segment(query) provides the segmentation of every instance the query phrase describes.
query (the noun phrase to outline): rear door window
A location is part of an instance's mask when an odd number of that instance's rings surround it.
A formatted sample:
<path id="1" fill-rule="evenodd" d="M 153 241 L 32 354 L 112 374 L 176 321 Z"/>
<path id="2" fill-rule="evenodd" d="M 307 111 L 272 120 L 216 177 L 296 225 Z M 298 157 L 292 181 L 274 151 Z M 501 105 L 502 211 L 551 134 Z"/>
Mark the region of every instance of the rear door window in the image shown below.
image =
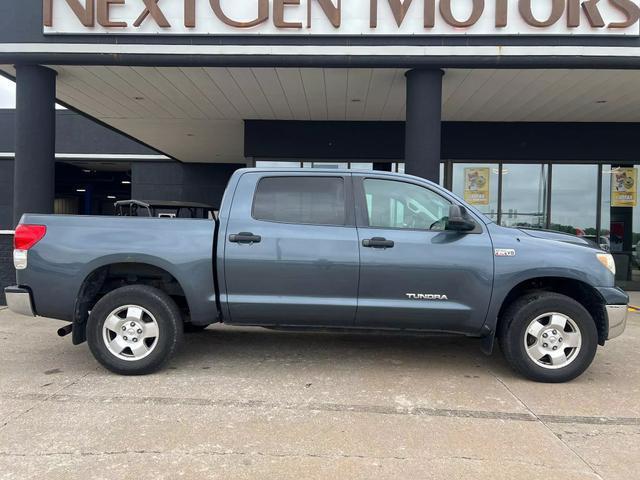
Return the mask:
<path id="1" fill-rule="evenodd" d="M 255 193 L 253 205 L 253 217 L 257 220 L 299 224 L 344 226 L 346 222 L 345 186 L 343 177 L 315 177 L 291 176 L 289 177 L 267 177 L 260 180 Z"/>

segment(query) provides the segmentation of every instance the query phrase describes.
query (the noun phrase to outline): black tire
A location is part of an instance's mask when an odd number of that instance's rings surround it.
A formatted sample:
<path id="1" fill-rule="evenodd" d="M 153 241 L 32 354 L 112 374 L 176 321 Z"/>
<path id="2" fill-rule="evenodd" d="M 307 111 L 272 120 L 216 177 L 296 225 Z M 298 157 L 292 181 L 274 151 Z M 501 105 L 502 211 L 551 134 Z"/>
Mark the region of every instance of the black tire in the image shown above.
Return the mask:
<path id="1" fill-rule="evenodd" d="M 507 361 L 515 371 L 534 381 L 549 383 L 558 383 L 570 381 L 581 375 L 591 364 L 595 356 L 598 344 L 598 333 L 594 319 L 581 304 L 569 297 L 551 292 L 539 291 L 526 294 L 512 303 L 506 310 L 500 321 L 499 340 L 502 351 Z M 558 313 L 570 318 L 578 329 L 581 336 L 581 347 L 574 355 L 571 362 L 554 369 L 540 365 L 530 357 L 525 348 L 525 339 L 526 332 L 531 323 L 540 316 L 551 312 Z M 567 358 L 572 354 L 569 348 Z"/>
<path id="2" fill-rule="evenodd" d="M 183 333 L 183 327 L 180 311 L 174 301 L 164 292 L 155 288 L 144 285 L 133 285 L 117 289 L 109 293 L 99 300 L 92 310 L 87 323 L 87 339 L 91 352 L 99 363 L 112 372 L 124 375 L 143 375 L 152 373 L 158 370 L 169 360 L 176 350 L 182 339 Z M 131 305 L 141 307 L 146 310 L 156 319 L 158 335 L 155 340 L 151 339 L 153 347 L 150 352 L 144 358 L 128 360 L 120 358 L 110 351 L 103 336 L 103 327 L 111 313 L 122 307 Z"/>

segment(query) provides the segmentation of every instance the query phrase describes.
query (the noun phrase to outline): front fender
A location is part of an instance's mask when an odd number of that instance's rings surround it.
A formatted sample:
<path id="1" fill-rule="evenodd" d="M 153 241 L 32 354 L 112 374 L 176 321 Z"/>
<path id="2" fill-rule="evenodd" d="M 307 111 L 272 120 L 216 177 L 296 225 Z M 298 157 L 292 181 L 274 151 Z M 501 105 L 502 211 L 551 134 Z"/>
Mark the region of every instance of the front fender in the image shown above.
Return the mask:
<path id="1" fill-rule="evenodd" d="M 511 249 L 515 251 L 515 256 L 496 256 L 494 264 L 494 288 L 484 327 L 484 332 L 495 332 L 500 311 L 510 292 L 524 282 L 536 279 L 554 278 L 579 281 L 593 288 L 597 295 L 601 296 L 598 292 L 598 287 L 613 287 L 615 282 L 614 275 L 601 264 L 596 256 L 600 251 L 587 245 L 582 245 L 532 237 L 518 230 L 491 225 L 491 233 L 495 249 Z"/>

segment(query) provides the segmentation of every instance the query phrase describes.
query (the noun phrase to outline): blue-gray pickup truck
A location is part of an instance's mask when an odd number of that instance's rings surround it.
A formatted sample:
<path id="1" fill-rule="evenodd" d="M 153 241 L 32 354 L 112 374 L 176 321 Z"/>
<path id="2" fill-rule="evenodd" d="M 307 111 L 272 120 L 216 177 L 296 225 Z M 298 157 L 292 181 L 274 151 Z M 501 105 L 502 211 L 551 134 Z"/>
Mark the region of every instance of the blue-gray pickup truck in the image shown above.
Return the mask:
<path id="1" fill-rule="evenodd" d="M 612 256 L 587 240 L 560 233 L 501 227 L 442 187 L 416 177 L 379 172 L 285 169 L 242 169 L 231 177 L 216 220 L 62 216 L 25 214 L 16 230 L 14 258 L 18 284 L 5 290 L 11 311 L 72 322 L 58 331 L 61 336 L 71 332 L 74 344 L 87 342 L 96 359 L 108 369 L 121 374 L 147 374 L 160 368 L 175 352 L 185 331 L 194 331 L 216 322 L 282 329 L 361 331 L 444 332 L 480 338 L 482 351 L 491 353 L 496 338 L 508 362 L 523 375 L 536 381 L 561 382 L 576 378 L 592 363 L 598 346 L 621 334 L 626 327 L 628 296 L 614 285 L 615 267 Z"/>

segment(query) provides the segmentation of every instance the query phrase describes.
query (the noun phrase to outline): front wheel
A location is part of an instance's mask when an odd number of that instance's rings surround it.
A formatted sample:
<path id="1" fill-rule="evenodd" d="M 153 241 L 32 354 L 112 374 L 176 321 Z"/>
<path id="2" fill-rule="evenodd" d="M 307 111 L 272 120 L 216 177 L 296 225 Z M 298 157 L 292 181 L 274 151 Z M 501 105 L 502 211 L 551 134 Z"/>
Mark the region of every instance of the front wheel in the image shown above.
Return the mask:
<path id="1" fill-rule="evenodd" d="M 87 338 L 90 349 L 96 359 L 105 367 L 115 373 L 126 375 L 142 375 L 151 373 L 161 368 L 174 353 L 182 337 L 183 328 L 180 312 L 174 301 L 165 293 L 155 288 L 143 285 L 133 285 L 117 289 L 109 293 L 99 300 L 92 310 L 87 325 Z"/>
<path id="2" fill-rule="evenodd" d="M 598 343 L 598 335 L 596 325 L 592 317 L 584 307 L 570 297 L 550 292 L 535 292 L 522 297 L 509 306 L 501 319 L 500 344 L 505 357 L 513 369 L 528 378 L 539 382 L 556 383 L 569 381 L 581 375 L 591 364 L 595 356 Z"/>

